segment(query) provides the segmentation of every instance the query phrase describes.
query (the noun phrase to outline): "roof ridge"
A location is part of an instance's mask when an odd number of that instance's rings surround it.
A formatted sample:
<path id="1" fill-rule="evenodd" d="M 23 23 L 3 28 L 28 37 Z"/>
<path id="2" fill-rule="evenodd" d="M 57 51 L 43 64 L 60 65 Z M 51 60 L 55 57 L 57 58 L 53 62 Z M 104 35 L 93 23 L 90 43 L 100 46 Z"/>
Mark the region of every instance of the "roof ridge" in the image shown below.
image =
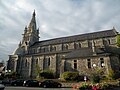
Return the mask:
<path id="1" fill-rule="evenodd" d="M 95 32 L 82 34 L 75 35 L 63 37 L 53 38 L 54 39 L 43 40 L 36 43 L 39 43 L 43 45 L 54 44 L 63 43 L 77 41 L 87 40 L 100 38 L 109 37 L 117 35 L 116 30 L 110 29 L 111 30 L 107 30 Z M 35 42 L 34 45 L 36 44 Z"/>

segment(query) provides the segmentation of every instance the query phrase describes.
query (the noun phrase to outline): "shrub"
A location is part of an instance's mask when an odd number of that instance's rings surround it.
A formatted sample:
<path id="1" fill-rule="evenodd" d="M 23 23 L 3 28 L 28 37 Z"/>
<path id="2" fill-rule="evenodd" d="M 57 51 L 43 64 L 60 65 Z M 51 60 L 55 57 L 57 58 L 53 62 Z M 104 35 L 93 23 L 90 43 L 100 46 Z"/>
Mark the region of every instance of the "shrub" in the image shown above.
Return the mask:
<path id="1" fill-rule="evenodd" d="M 105 90 L 112 90 L 112 86 L 111 85 L 106 83 L 102 83 L 100 87 L 100 89 Z"/>
<path id="2" fill-rule="evenodd" d="M 113 80 L 115 79 L 115 72 L 111 69 L 109 70 L 108 79 Z"/>
<path id="3" fill-rule="evenodd" d="M 96 73 L 92 73 L 90 76 L 90 80 L 94 83 L 99 83 L 100 81 L 100 75 Z"/>
<path id="4" fill-rule="evenodd" d="M 78 79 L 79 75 L 79 73 L 77 72 L 65 72 L 62 74 L 62 78 L 67 81 L 76 81 Z"/>
<path id="5" fill-rule="evenodd" d="M 83 83 L 79 88 L 79 90 L 89 90 L 90 89 L 91 90 L 91 86 L 89 84 Z"/>
<path id="6" fill-rule="evenodd" d="M 117 46 L 120 47 L 120 34 L 118 34 L 117 37 Z"/>
<path id="7" fill-rule="evenodd" d="M 42 77 L 46 79 L 54 79 L 54 75 L 52 71 L 51 70 L 48 70 L 44 71 L 40 73 L 40 77 Z"/>
<path id="8" fill-rule="evenodd" d="M 77 79 L 79 81 L 84 81 L 84 76 L 86 75 L 79 75 Z M 88 81 L 87 75 L 86 78 Z"/>

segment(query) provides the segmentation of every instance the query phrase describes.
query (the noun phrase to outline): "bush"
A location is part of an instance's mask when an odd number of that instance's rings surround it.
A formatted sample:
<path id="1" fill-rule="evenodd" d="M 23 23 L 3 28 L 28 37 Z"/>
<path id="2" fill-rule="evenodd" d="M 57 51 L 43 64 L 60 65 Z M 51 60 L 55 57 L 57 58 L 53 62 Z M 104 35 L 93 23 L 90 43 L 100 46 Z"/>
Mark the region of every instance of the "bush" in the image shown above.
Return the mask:
<path id="1" fill-rule="evenodd" d="M 79 73 L 77 72 L 65 72 L 62 74 L 62 78 L 67 81 L 77 81 L 79 76 Z"/>
<path id="2" fill-rule="evenodd" d="M 117 37 L 117 46 L 120 47 L 120 34 L 118 34 Z"/>
<path id="3" fill-rule="evenodd" d="M 120 71 L 115 71 L 111 69 L 109 70 L 108 79 L 110 80 L 114 80 L 120 78 Z"/>
<path id="4" fill-rule="evenodd" d="M 42 77 L 46 79 L 54 79 L 54 75 L 52 71 L 48 70 L 46 71 L 44 71 L 40 73 L 40 77 Z"/>
<path id="5" fill-rule="evenodd" d="M 112 85 L 106 83 L 102 83 L 100 86 L 100 89 L 105 90 L 112 90 Z"/>
<path id="6" fill-rule="evenodd" d="M 89 85 L 85 83 L 83 83 L 79 88 L 79 90 L 91 90 L 92 87 Z"/>
<path id="7" fill-rule="evenodd" d="M 92 73 L 90 77 L 90 80 L 94 83 L 99 83 L 100 82 L 100 78 L 99 74 L 96 73 Z"/>
<path id="8" fill-rule="evenodd" d="M 77 79 L 79 81 L 84 81 L 84 76 L 86 75 L 79 75 Z M 87 75 L 86 78 L 88 81 Z"/>

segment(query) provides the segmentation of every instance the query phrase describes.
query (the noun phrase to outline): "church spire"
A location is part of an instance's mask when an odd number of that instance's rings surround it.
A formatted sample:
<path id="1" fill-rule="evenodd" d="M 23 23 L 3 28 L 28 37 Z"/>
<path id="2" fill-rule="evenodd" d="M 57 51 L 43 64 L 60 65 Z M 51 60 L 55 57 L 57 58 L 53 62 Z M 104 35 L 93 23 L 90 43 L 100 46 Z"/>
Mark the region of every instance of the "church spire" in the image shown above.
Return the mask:
<path id="1" fill-rule="evenodd" d="M 36 20 L 35 15 L 36 17 L 35 9 L 32 15 L 32 18 L 30 22 L 28 27 L 30 28 L 34 27 L 35 30 L 36 28 Z"/>
<path id="2" fill-rule="evenodd" d="M 34 9 L 33 16 L 35 17 L 36 14 L 35 11 Z"/>
<path id="3" fill-rule="evenodd" d="M 39 41 L 39 29 L 38 31 L 36 23 L 36 19 L 35 15 L 36 17 L 35 9 L 32 15 L 32 18 L 27 28 L 27 25 L 24 30 L 23 38 L 22 43 L 24 45 L 29 46 L 38 41 Z"/>

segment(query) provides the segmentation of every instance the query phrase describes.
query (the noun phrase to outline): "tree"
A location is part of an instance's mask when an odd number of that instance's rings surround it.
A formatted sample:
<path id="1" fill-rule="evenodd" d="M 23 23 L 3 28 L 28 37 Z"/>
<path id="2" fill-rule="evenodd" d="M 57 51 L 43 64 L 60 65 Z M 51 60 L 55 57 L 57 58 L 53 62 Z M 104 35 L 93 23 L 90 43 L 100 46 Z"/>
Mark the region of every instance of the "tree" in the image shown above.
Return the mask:
<path id="1" fill-rule="evenodd" d="M 111 68 L 109 71 L 108 78 L 110 79 L 114 79 L 114 77 L 115 75 L 113 70 Z"/>
<path id="2" fill-rule="evenodd" d="M 118 34 L 117 37 L 117 46 L 120 47 L 120 34 Z"/>
<path id="3" fill-rule="evenodd" d="M 41 78 L 40 77 L 41 70 L 39 65 L 37 63 L 35 72 L 37 77 L 37 78 Z"/>
<path id="4" fill-rule="evenodd" d="M 120 72 L 119 71 L 115 71 L 111 69 L 109 70 L 108 79 L 112 80 L 117 79 L 120 77 Z"/>

